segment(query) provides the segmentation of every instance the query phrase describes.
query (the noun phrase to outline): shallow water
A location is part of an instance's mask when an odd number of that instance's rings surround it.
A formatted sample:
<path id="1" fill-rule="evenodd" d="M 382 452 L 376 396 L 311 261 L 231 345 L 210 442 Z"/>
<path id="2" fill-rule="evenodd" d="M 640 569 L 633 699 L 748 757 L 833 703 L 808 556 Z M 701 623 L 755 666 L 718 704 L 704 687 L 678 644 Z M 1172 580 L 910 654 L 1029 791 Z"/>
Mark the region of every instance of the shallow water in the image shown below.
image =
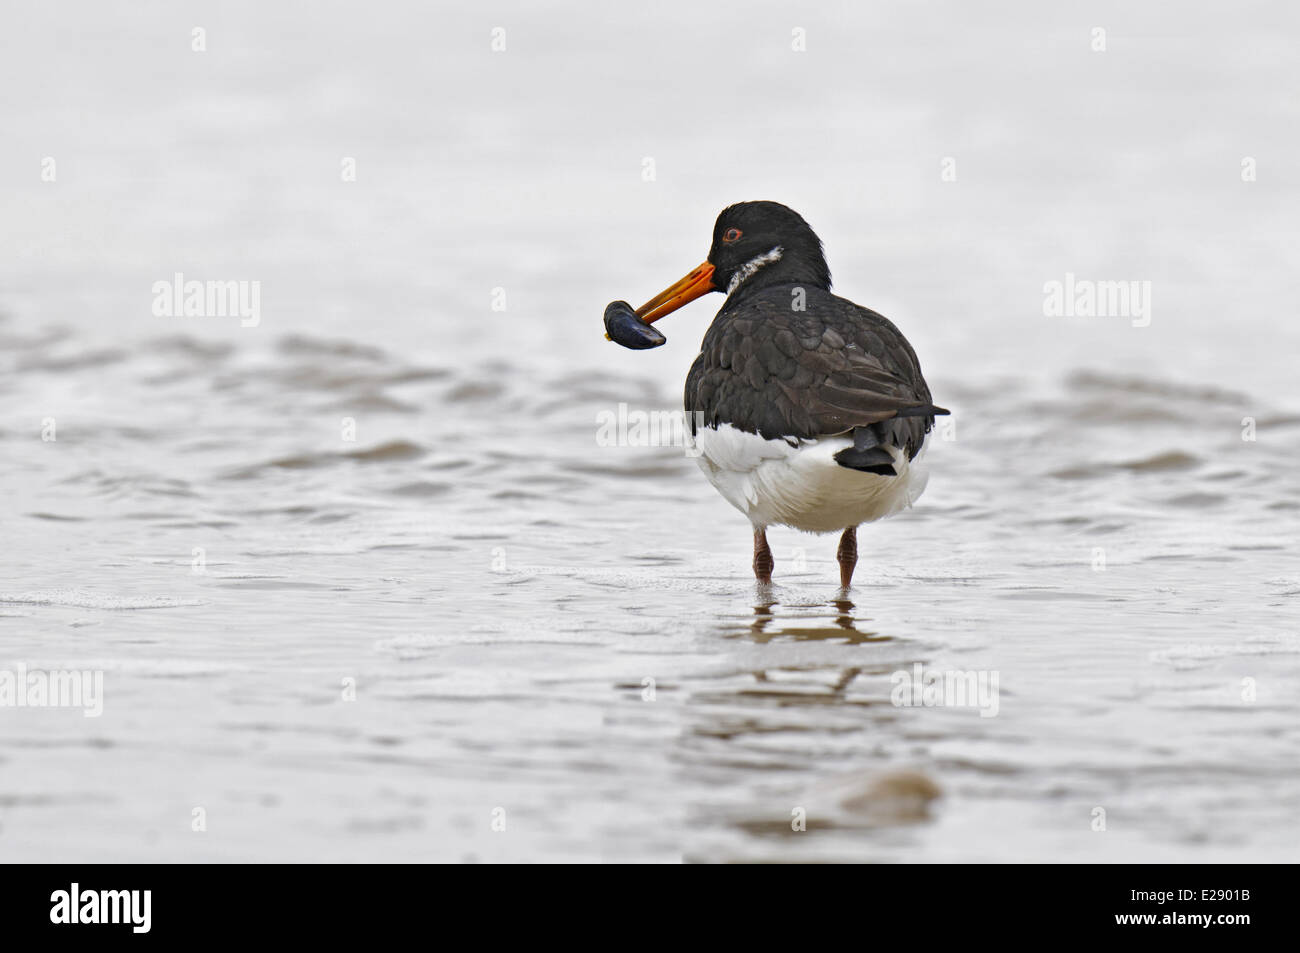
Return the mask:
<path id="1" fill-rule="evenodd" d="M 68 22 L 31 6 L 0 70 L 44 79 L 2 113 L 22 147 L 0 157 L 10 192 L 0 277 L 1 668 L 103 670 L 105 711 L 0 708 L 0 857 L 10 860 L 610 860 L 1119 861 L 1294 860 L 1300 847 L 1299 404 L 1295 388 L 1295 110 L 1295 22 L 1115 12 L 1106 54 L 1086 50 L 1093 15 L 1011 7 L 998 30 L 959 7 L 887 8 L 874 23 L 806 17 L 810 49 L 795 59 L 783 6 L 718 10 L 686 37 L 668 19 L 627 22 L 506 8 L 508 52 L 488 53 L 489 21 L 412 6 L 386 21 L 360 5 L 296 16 L 233 4 L 212 22 L 201 59 L 161 5 L 127 38 L 93 5 Z M 758 591 L 749 571 L 749 531 L 678 447 L 600 446 L 598 414 L 674 408 L 712 301 L 663 321 L 667 347 L 634 354 L 603 341 L 599 315 L 610 298 L 646 298 L 701 260 L 718 207 L 757 196 L 789 201 L 822 232 L 839 292 L 891 315 L 910 337 L 955 428 L 930 442 L 931 486 L 913 511 L 862 530 L 857 587 L 837 592 L 833 538 L 773 531 L 777 587 Z M 154 317 L 149 288 L 174 274 L 262 281 L 263 319 Z M 1153 281 L 1152 320 L 1044 317 L 1043 284 L 1066 275 Z M 923 669 L 998 673 L 998 709 L 895 706 L 892 676 Z M 701 118 L 679 107 L 692 85 L 735 103 L 762 80 L 767 135 L 725 108 Z M 672 84 L 622 67 L 669 49 Z M 58 182 L 39 182 L 32 156 L 58 156 Z M 1259 154 L 1260 181 L 1240 181 L 1239 157 Z M 339 156 L 358 156 L 358 181 L 338 182 Z M 938 179 L 944 155 L 958 156 L 957 182 Z"/>

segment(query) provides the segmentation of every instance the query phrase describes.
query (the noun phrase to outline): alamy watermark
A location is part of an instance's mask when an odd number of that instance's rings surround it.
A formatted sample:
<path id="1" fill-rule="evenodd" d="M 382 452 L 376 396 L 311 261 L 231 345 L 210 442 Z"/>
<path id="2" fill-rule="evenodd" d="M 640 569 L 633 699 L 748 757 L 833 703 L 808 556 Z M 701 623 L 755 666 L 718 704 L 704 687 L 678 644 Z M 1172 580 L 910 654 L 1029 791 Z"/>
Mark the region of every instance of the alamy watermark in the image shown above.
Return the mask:
<path id="1" fill-rule="evenodd" d="M 18 663 L 14 670 L 0 670 L 0 708 L 46 707 L 82 708 L 84 717 L 100 717 L 103 712 L 103 670 L 29 670 L 24 663 Z"/>
<path id="2" fill-rule="evenodd" d="M 242 327 L 257 327 L 260 323 L 260 281 L 235 280 L 213 281 L 186 280 L 183 273 L 177 271 L 171 281 L 160 280 L 152 284 L 153 299 L 152 314 L 161 317 L 238 317 Z"/>
<path id="3" fill-rule="evenodd" d="M 995 717 L 999 710 L 999 671 L 984 671 L 926 670 L 921 663 L 915 663 L 910 670 L 897 670 L 892 675 L 891 703 L 896 707 L 961 707 L 978 708 L 980 717 Z"/>
<path id="4" fill-rule="evenodd" d="M 1050 280 L 1043 285 L 1043 315 L 1049 317 L 1129 317 L 1133 327 L 1148 327 L 1151 322 L 1151 281 L 1099 281 L 1088 279 L 1079 279 L 1071 272 L 1067 272 L 1064 281 Z"/>
<path id="5" fill-rule="evenodd" d="M 49 918 L 52 924 L 61 925 L 91 924 L 95 925 L 116 924 L 131 926 L 132 932 L 139 934 L 151 932 L 151 890 L 103 890 L 83 889 L 78 882 L 72 882 L 68 890 L 56 890 L 50 895 L 51 907 Z"/>
<path id="6" fill-rule="evenodd" d="M 633 410 L 625 403 L 619 403 L 617 410 L 602 410 L 596 414 L 596 441 L 598 446 L 658 447 L 665 446 L 681 447 L 687 457 L 699 457 L 702 452 L 697 445 L 685 411 Z M 696 431 L 704 427 L 704 413 L 696 410 L 693 414 Z"/>

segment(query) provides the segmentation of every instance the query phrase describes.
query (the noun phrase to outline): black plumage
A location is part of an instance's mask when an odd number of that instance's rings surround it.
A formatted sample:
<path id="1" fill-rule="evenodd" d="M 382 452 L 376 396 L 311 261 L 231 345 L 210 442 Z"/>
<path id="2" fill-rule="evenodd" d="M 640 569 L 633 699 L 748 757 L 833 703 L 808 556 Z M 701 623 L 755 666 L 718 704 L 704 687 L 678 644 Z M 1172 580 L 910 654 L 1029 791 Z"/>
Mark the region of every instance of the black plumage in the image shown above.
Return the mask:
<path id="1" fill-rule="evenodd" d="M 912 347 L 889 319 L 820 288 L 793 282 L 742 288 L 730 296 L 707 331 L 685 386 L 685 407 L 694 425 L 697 410 L 705 426 L 725 424 L 770 439 L 803 440 L 855 431 L 855 446 L 836 458 L 842 465 L 868 472 L 893 473 L 889 455 L 880 446 L 892 443 L 913 459 L 942 408 L 935 407 Z"/>

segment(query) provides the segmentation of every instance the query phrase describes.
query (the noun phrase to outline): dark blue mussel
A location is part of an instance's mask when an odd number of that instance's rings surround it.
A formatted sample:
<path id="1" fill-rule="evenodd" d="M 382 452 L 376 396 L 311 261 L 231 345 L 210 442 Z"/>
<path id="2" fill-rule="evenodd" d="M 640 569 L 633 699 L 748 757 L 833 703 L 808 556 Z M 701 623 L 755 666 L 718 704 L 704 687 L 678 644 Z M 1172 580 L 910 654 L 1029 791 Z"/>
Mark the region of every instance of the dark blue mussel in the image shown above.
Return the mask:
<path id="1" fill-rule="evenodd" d="M 632 349 L 647 349 L 657 347 L 666 343 L 666 337 L 640 318 L 627 301 L 615 301 L 608 304 L 604 312 L 604 323 L 608 338 L 624 347 Z"/>

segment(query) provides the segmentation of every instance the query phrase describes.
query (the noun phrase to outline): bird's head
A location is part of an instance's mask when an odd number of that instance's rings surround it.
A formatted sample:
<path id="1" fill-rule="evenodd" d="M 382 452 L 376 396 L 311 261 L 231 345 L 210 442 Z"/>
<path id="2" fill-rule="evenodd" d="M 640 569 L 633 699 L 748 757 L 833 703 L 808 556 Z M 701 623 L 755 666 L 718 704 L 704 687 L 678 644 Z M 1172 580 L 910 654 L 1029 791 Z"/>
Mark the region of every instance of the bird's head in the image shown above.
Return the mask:
<path id="1" fill-rule="evenodd" d="M 721 212 L 715 223 L 712 244 L 706 261 L 680 280 L 636 310 L 636 314 L 648 324 L 705 294 L 716 291 L 732 296 L 775 284 L 800 283 L 829 290 L 830 275 L 818 236 L 798 213 L 784 205 L 769 201 L 735 203 Z"/>

